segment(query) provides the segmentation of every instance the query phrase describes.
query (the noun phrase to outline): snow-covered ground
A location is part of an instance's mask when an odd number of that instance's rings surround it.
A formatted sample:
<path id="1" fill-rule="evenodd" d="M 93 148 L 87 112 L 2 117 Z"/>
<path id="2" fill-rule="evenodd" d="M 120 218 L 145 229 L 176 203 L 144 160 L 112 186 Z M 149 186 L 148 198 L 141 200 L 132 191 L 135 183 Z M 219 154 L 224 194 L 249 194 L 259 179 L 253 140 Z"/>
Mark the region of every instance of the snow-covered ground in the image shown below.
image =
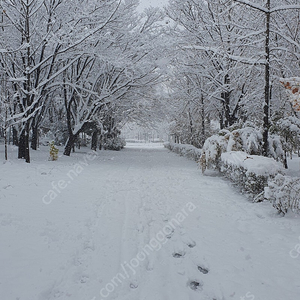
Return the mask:
<path id="1" fill-rule="evenodd" d="M 61 157 L 55 162 L 48 161 L 47 147 L 42 147 L 40 151 L 32 152 L 32 163 L 28 164 L 15 159 L 16 153 L 10 149 L 10 160 L 0 167 L 0 300 L 66 300 L 99 300 L 107 299 L 130 300 L 241 300 L 290 300 L 298 299 L 300 294 L 300 216 L 290 215 L 279 217 L 269 203 L 250 203 L 223 179 L 217 176 L 203 176 L 195 163 L 168 151 L 158 144 L 131 144 L 121 152 L 101 151 L 95 154 L 84 147 L 70 157 Z M 1 147 L 0 155 L 2 161 L 3 151 Z"/>

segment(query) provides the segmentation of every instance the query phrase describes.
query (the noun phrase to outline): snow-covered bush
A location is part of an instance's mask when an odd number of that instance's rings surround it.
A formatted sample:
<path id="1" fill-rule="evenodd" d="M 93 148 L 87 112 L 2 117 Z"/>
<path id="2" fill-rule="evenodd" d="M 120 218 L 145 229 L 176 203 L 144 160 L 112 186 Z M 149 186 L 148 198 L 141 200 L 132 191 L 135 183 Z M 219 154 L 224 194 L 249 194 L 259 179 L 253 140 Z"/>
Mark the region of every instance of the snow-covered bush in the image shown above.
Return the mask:
<path id="1" fill-rule="evenodd" d="M 113 150 L 118 151 L 124 148 L 126 145 L 125 139 L 118 136 L 117 137 L 109 138 L 106 139 L 103 145 L 104 149 L 107 150 Z"/>
<path id="2" fill-rule="evenodd" d="M 167 143 L 165 143 L 164 146 L 173 152 L 174 152 L 195 161 L 199 161 L 200 158 L 202 153 L 202 150 L 195 147 L 191 145 L 185 144 Z"/>
<path id="3" fill-rule="evenodd" d="M 236 184 L 240 186 L 245 191 L 255 196 L 264 191 L 264 189 L 267 185 L 270 178 L 274 178 L 278 173 L 282 172 L 282 168 L 280 164 L 276 161 L 274 159 L 256 155 L 250 155 L 245 152 L 239 151 L 230 151 L 232 152 L 223 153 L 221 156 L 221 172 L 228 178 Z"/>
<path id="4" fill-rule="evenodd" d="M 281 213 L 286 214 L 290 210 L 296 213 L 300 213 L 300 177 L 295 177 L 285 176 L 278 174 L 275 178 L 269 181 L 268 186 L 265 190 L 264 197 L 269 200 L 273 203 L 273 207 L 277 209 Z"/>
<path id="5" fill-rule="evenodd" d="M 220 169 L 221 155 L 223 153 L 233 151 L 242 151 L 250 155 L 262 155 L 262 146 L 263 140 L 262 133 L 261 129 L 257 128 L 249 122 L 246 127 L 232 130 L 222 130 L 216 135 L 214 135 L 207 139 L 204 144 L 203 149 L 204 156 L 201 160 L 202 169 Z M 271 157 L 278 161 L 284 162 L 284 152 L 282 143 L 280 137 L 277 135 L 273 134 L 269 136 L 269 152 Z"/>
<path id="6" fill-rule="evenodd" d="M 203 155 L 201 159 L 201 164 L 202 170 L 205 170 L 206 168 L 211 169 L 219 169 L 220 165 L 220 161 L 221 155 L 222 153 L 226 152 L 227 144 L 227 140 L 225 136 L 219 135 L 213 135 L 205 141 L 202 151 L 203 151 Z"/>
<path id="7" fill-rule="evenodd" d="M 201 164 L 205 164 L 201 168 L 216 169 L 220 169 L 221 155 L 223 153 L 233 151 L 243 151 L 251 155 L 260 155 L 261 153 L 262 135 L 261 131 L 253 126 L 246 126 L 248 127 L 233 130 L 233 131 L 226 130 L 222 130 L 216 135 L 212 136 L 206 140 L 203 147 L 203 152 L 206 158 L 201 160 Z"/>
<path id="8" fill-rule="evenodd" d="M 294 151 L 299 151 L 300 145 L 300 119 L 296 117 L 292 116 L 291 116 L 284 118 L 280 118 L 273 123 L 273 125 L 270 130 L 271 132 L 275 133 L 280 136 L 280 142 L 282 146 L 283 156 L 285 156 L 287 152 L 288 153 L 292 153 Z"/>
<path id="9" fill-rule="evenodd" d="M 269 147 L 269 155 L 273 158 L 278 161 L 281 161 L 285 166 L 285 153 L 283 147 L 282 140 L 281 142 L 281 137 L 275 134 L 270 134 L 268 139 Z"/>

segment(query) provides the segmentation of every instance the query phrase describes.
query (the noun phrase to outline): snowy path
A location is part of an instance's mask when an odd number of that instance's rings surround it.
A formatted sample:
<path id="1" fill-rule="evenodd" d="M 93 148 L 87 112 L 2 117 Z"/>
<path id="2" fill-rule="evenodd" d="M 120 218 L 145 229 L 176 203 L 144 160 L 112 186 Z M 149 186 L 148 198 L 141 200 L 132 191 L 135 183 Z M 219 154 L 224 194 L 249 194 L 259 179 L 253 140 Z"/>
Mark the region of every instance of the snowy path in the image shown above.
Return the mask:
<path id="1" fill-rule="evenodd" d="M 51 300 L 55 299 L 90 300 L 112 299 L 125 300 L 225 300 L 234 299 L 267 300 L 298 299 L 300 294 L 300 239 L 300 219 L 294 216 L 278 217 L 269 203 L 255 204 L 249 202 L 221 178 L 202 175 L 195 163 L 169 152 L 162 147 L 143 148 L 131 145 L 121 152 L 102 151 L 91 163 L 85 153 L 78 153 L 69 158 L 63 157 L 57 162 L 45 161 L 46 152 L 40 151 L 29 165 L 13 160 L 0 167 L 0 199 L 1 203 L 0 220 L 0 300 Z M 73 175 L 72 179 L 67 175 L 70 170 L 76 170 L 77 176 Z M 65 188 L 58 188 L 60 179 L 65 181 Z M 50 201 L 49 193 L 56 193 L 56 198 Z"/>

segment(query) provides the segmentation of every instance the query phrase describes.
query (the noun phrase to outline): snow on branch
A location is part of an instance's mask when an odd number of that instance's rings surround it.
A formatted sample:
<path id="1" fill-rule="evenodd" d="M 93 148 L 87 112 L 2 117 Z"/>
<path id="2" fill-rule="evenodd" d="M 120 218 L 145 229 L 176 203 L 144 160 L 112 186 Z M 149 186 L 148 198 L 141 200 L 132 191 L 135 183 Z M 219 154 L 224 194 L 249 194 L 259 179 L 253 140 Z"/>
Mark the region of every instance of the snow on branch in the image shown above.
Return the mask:
<path id="1" fill-rule="evenodd" d="M 265 60 L 263 59 L 252 58 L 242 57 L 244 56 L 231 55 L 227 53 L 226 52 L 227 57 L 232 60 L 238 62 L 245 64 L 256 65 L 263 65 L 265 64 Z M 220 55 L 220 48 L 214 47 L 210 47 L 191 45 L 189 46 L 185 46 L 181 48 L 189 50 L 195 50 L 210 51 L 214 53 L 215 54 Z"/>
<path id="2" fill-rule="evenodd" d="M 286 40 L 287 42 L 295 46 L 296 47 L 300 50 L 300 44 L 295 41 L 292 39 L 283 34 L 279 31 L 275 30 L 272 30 L 272 32 L 277 34 L 282 38 Z"/>
<path id="3" fill-rule="evenodd" d="M 24 50 L 30 47 L 30 44 L 28 43 L 23 43 L 21 46 L 14 50 L 2 49 L 0 49 L 0 53 L 5 54 L 17 53 L 18 52 L 22 50 Z"/>
<path id="4" fill-rule="evenodd" d="M 44 81 L 40 82 L 38 86 L 37 85 L 37 89 L 40 88 L 48 83 L 59 75 L 64 71 L 68 69 L 73 63 L 79 60 L 82 55 L 83 54 L 80 54 L 78 55 L 62 68 L 60 69 L 54 74 L 50 77 L 45 79 Z"/>
<path id="5" fill-rule="evenodd" d="M 18 114 L 15 114 L 11 117 L 6 120 L 9 121 L 15 121 L 10 124 L 12 126 L 20 123 L 24 123 L 33 118 L 37 112 L 41 110 L 43 107 L 44 106 L 40 106 L 35 109 L 30 113 L 27 115 L 26 115 L 30 110 L 32 107 L 31 105 L 30 107 L 26 109 L 27 110 L 23 112 Z"/>
<path id="6" fill-rule="evenodd" d="M 254 9 L 258 10 L 262 12 L 266 13 L 270 12 L 267 9 L 262 6 L 255 3 L 253 3 L 247 0 L 234 0 L 234 1 L 248 6 Z"/>
<path id="7" fill-rule="evenodd" d="M 251 2 L 247 0 L 233 0 L 238 3 L 246 5 L 252 8 L 260 11 L 266 13 L 271 13 L 285 10 L 296 9 L 300 9 L 300 5 L 286 5 L 278 6 L 269 10 L 262 6 L 258 4 Z"/>
<path id="8" fill-rule="evenodd" d="M 112 19 L 117 12 L 119 8 L 122 1 L 120 0 L 118 4 L 114 10 L 108 18 L 100 25 L 96 27 L 87 34 L 81 38 L 71 45 L 62 50 L 58 51 L 58 54 L 61 54 L 66 52 L 80 45 L 86 40 L 90 37 L 92 36 L 106 27 L 107 25 Z"/>
<path id="9" fill-rule="evenodd" d="M 300 5 L 286 5 L 282 6 L 279 6 L 274 8 L 270 10 L 270 13 L 276 12 L 284 10 L 295 9 L 293 10 L 298 9 L 300 9 Z"/>

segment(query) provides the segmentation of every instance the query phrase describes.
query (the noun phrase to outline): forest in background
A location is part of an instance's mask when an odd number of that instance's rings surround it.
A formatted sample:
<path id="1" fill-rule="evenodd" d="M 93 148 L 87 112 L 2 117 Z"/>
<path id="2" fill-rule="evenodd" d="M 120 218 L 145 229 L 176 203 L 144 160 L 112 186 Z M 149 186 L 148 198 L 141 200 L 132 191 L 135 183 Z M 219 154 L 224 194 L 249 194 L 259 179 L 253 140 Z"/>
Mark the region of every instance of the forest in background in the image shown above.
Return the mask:
<path id="1" fill-rule="evenodd" d="M 300 6 L 296 0 L 171 0 L 163 10 L 150 7 L 142 13 L 137 12 L 138 0 L 72 1 L 72 6 L 68 1 L 54 0 L 2 0 L 0 4 L 0 114 L 1 136 L 4 142 L 18 146 L 18 157 L 30 163 L 30 149 L 37 150 L 40 138 L 48 137 L 54 140 L 56 144 L 65 145 L 64 154 L 68 156 L 82 133 L 90 137 L 92 150 L 107 145 L 119 145 L 121 130 L 126 123 L 134 123 L 152 129 L 164 120 L 168 125 L 168 131 L 174 142 L 202 147 L 206 140 L 214 134 L 225 135 L 233 131 L 237 139 L 245 132 L 251 131 L 251 144 L 248 148 L 249 153 L 272 157 L 285 163 L 287 155 L 300 149 L 300 123 L 297 102 L 291 102 L 281 81 L 286 78 L 299 76 L 300 33 Z M 298 89 L 297 81 L 292 89 Z"/>

